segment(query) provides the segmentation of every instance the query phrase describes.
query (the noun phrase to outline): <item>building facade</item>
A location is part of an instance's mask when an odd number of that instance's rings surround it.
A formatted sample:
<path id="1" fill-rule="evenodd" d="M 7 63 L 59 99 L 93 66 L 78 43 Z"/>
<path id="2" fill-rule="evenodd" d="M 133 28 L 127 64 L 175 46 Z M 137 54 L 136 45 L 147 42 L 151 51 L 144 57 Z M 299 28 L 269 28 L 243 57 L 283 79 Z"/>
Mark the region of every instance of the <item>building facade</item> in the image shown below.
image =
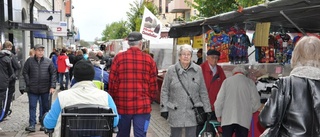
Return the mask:
<path id="1" fill-rule="evenodd" d="M 42 44 L 46 47 L 45 56 L 49 56 L 53 48 L 57 48 L 70 45 L 74 42 L 73 35 L 68 37 L 66 32 L 64 35 L 55 35 L 56 28 L 52 28 L 51 24 L 46 23 L 40 20 L 42 13 L 48 13 L 56 15 L 59 14 L 58 20 L 62 22 L 66 22 L 67 28 L 70 28 L 70 32 L 74 31 L 73 19 L 71 10 L 72 10 L 72 0 L 0 0 L 0 42 L 2 43 L 6 40 L 11 41 L 14 45 L 14 51 L 17 55 L 20 61 L 23 63 L 29 55 L 29 50 L 36 44 Z M 70 15 L 66 16 L 66 2 L 70 2 Z M 70 41 L 69 37 L 72 37 L 72 40 Z"/>

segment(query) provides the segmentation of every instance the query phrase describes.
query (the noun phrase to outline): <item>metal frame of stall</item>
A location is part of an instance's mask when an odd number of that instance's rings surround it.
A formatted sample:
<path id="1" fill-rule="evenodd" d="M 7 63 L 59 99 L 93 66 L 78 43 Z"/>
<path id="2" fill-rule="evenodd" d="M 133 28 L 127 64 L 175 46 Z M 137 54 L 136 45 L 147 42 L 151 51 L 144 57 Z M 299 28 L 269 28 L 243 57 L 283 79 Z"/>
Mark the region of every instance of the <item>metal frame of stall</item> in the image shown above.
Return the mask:
<path id="1" fill-rule="evenodd" d="M 232 14 L 237 14 L 235 10 L 231 12 L 225 13 L 211 17 L 207 19 L 202 20 L 184 24 L 176 26 L 182 26 L 182 29 L 184 25 L 188 27 L 198 25 L 197 29 L 200 25 L 201 27 L 201 34 L 205 34 L 207 28 L 206 27 L 205 29 L 206 25 L 211 25 L 208 22 L 219 22 L 219 20 L 225 20 L 230 19 L 232 18 L 228 16 L 237 16 Z M 259 67 L 268 69 L 268 67 L 270 67 L 273 72 L 275 68 L 276 69 L 278 70 L 275 70 L 282 73 L 278 75 L 273 75 L 273 77 L 286 76 L 290 74 L 288 73 L 292 70 L 289 64 L 283 65 L 276 63 L 262 63 L 252 64 L 248 63 L 250 64 L 242 64 L 240 65 L 244 65 L 248 68 L 258 68 L 259 70 Z M 306 34 L 305 30 L 301 29 L 293 20 L 286 15 L 285 11 L 306 10 L 311 9 L 320 8 L 320 2 L 319 2 L 315 0 L 311 1 L 316 3 L 318 5 L 314 5 L 302 7 L 297 7 L 289 9 L 280 10 L 276 11 L 279 12 L 279 16 L 283 16 L 291 25 L 291 29 L 296 29 L 296 30 L 304 35 L 306 35 Z M 173 45 L 172 65 L 173 64 L 175 64 L 177 59 L 177 44 L 178 38 L 174 38 Z M 206 55 L 207 47 L 205 42 L 205 35 L 201 35 L 203 36 L 203 46 L 202 44 L 203 52 L 203 59 L 207 58 L 206 57 Z M 230 65 L 231 67 L 232 68 L 239 64 L 232 64 L 224 63 L 220 65 L 223 67 L 225 66 L 230 69 Z M 264 4 L 263 4 L 255 6 L 246 8 L 243 10 L 251 10 L 260 6 L 269 6 Z M 278 5 L 276 4 L 281 3 L 284 1 L 279 0 L 277 1 L 271 2 L 268 4 L 273 5 Z M 303 0 L 293 0 L 292 3 L 297 2 L 303 2 Z M 232 22 L 232 21 L 228 23 L 230 24 L 238 23 L 240 22 Z M 319 31 L 320 27 L 318 29 L 314 31 Z M 284 26 L 277 26 L 282 28 Z M 281 67 L 281 70 L 279 70 L 279 67 Z M 218 21 L 213 21 L 216 19 Z M 216 25 L 217 24 L 212 24 L 212 25 Z M 241 22 L 245 22 L 244 20 Z M 224 17 L 227 16 L 229 17 Z M 170 36 L 170 31 L 169 34 Z M 205 61 L 204 59 L 203 62 Z M 230 71 L 233 69 L 229 70 Z"/>

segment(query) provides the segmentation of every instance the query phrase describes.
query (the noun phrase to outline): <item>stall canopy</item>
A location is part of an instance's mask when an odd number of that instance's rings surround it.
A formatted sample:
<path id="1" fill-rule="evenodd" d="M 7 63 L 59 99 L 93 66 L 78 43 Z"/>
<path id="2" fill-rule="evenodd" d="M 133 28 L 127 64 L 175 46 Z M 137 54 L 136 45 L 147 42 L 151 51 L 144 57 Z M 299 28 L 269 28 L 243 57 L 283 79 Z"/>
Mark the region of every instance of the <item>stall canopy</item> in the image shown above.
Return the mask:
<path id="1" fill-rule="evenodd" d="M 255 23 L 262 22 L 271 22 L 271 31 L 276 31 L 280 29 L 286 29 L 286 31 L 295 32 L 320 32 L 320 0 L 278 0 L 267 3 L 246 8 L 241 12 L 233 11 L 221 14 L 205 19 L 183 24 L 172 26 L 169 32 L 169 37 L 174 38 L 189 36 L 195 36 L 200 35 L 209 30 L 215 25 L 219 25 L 221 27 L 230 27 L 236 25 L 239 27 L 251 30 L 255 30 Z"/>

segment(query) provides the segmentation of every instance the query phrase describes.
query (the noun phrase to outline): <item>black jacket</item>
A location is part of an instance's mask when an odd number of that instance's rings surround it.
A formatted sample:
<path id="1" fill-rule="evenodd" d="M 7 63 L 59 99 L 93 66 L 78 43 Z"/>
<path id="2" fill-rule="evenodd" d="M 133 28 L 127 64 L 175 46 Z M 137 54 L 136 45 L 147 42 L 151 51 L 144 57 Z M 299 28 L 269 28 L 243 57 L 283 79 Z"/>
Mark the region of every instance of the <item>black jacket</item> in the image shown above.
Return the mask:
<path id="1" fill-rule="evenodd" d="M 75 57 L 74 62 L 73 66 L 74 65 L 79 61 L 83 59 L 84 59 L 83 55 L 78 55 L 76 56 Z"/>
<path id="2" fill-rule="evenodd" d="M 50 59 L 45 57 L 41 58 L 39 62 L 37 61 L 36 57 L 31 57 L 29 58 L 28 58 L 24 65 L 23 71 L 23 75 L 26 83 L 26 85 L 29 89 L 28 93 L 29 92 L 36 94 L 46 93 L 49 92 L 50 87 L 51 88 L 55 88 L 56 86 L 56 70 L 51 60 Z"/>
<path id="3" fill-rule="evenodd" d="M 18 60 L 18 58 L 12 51 L 6 50 L 5 50 L 0 51 L 4 53 L 10 58 L 12 66 L 12 67 L 14 71 L 16 77 L 19 77 L 19 72 L 21 68 L 21 66 Z M 8 83 L 11 85 L 14 85 L 16 81 L 15 77 L 14 79 L 10 79 L 12 80 Z"/>
<path id="4" fill-rule="evenodd" d="M 7 89 L 9 85 L 9 81 L 12 81 L 10 80 L 15 79 L 15 76 L 14 71 L 12 67 L 11 60 L 5 53 L 1 52 L 0 53 L 0 91 L 3 91 Z"/>
<path id="5" fill-rule="evenodd" d="M 284 87 L 291 91 L 289 102 L 279 131 L 281 137 L 320 137 L 320 80 L 316 80 L 303 77 L 291 76 L 291 85 L 283 85 Z M 272 93 L 265 105 L 259 116 L 260 123 L 266 127 L 272 127 L 279 121 L 278 117 L 278 113 L 277 106 L 280 104 L 278 100 L 282 89 L 282 82 L 277 81 L 275 85 L 272 89 Z"/>

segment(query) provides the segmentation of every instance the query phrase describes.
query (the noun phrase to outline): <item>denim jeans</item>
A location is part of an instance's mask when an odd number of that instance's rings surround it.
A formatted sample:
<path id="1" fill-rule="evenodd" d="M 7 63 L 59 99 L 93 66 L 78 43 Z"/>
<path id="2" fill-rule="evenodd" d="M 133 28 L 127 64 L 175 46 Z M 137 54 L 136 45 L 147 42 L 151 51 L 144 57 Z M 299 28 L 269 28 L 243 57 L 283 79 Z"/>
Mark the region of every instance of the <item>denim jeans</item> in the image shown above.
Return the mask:
<path id="1" fill-rule="evenodd" d="M 135 114 L 131 115 L 127 114 L 129 115 L 119 115 L 119 125 L 118 123 L 119 132 L 117 133 L 117 137 L 130 137 L 131 126 L 131 122 L 133 122 L 133 127 L 134 137 L 146 137 L 147 132 L 149 125 L 149 123 L 151 115 L 149 114 Z"/>
<path id="2" fill-rule="evenodd" d="M 28 92 L 29 106 L 29 125 L 34 126 L 35 126 L 36 122 L 36 113 L 37 103 L 40 98 L 41 102 L 41 105 L 40 105 L 42 108 L 42 114 L 39 114 L 42 116 L 47 112 L 49 111 L 49 92 L 47 93 L 39 94 L 35 94 Z"/>
<path id="3" fill-rule="evenodd" d="M 69 76 L 69 72 L 64 72 L 66 73 L 59 73 L 59 77 L 60 87 L 61 88 L 67 89 L 68 88 L 69 78 L 70 80 Z M 63 81 L 64 75 L 66 80 L 65 86 L 63 86 Z"/>

